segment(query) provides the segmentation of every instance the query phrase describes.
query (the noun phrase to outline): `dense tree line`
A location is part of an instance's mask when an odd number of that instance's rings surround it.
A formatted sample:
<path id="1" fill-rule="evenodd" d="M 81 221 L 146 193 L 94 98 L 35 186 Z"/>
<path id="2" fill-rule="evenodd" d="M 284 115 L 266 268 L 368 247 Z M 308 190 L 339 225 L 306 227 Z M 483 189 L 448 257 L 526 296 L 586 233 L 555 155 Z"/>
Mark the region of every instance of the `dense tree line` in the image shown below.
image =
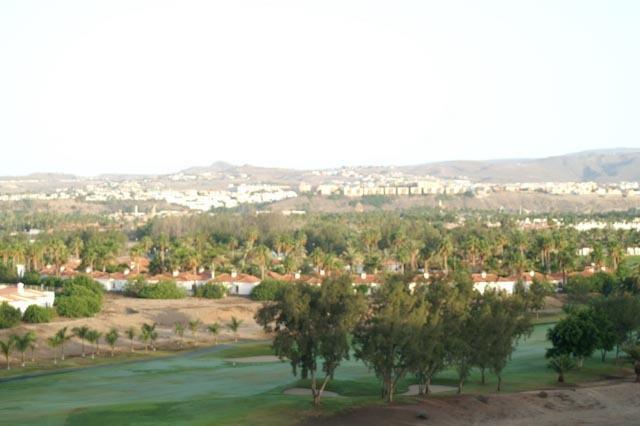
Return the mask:
<path id="1" fill-rule="evenodd" d="M 393 400 L 399 382 L 408 375 L 414 375 L 420 384 L 420 394 L 427 394 L 433 377 L 448 366 L 454 368 L 458 373 L 460 393 L 472 369 L 477 368 L 483 373 L 491 370 L 498 378 L 498 391 L 502 382 L 502 372 L 518 340 L 530 333 L 531 327 L 524 303 L 519 297 L 489 291 L 482 295 L 473 291 L 470 283 L 464 279 L 438 282 L 413 289 L 399 276 L 389 276 L 387 282 L 368 299 L 354 289 L 348 275 L 326 279 L 320 287 L 303 284 L 285 286 L 275 297 L 275 301 L 265 303 L 256 315 L 256 319 L 266 331 L 274 333 L 274 347 L 276 354 L 290 361 L 294 375 L 300 372 L 301 377 L 310 379 L 314 403 L 318 404 L 324 389 L 342 360 L 348 359 L 352 353 L 370 368 L 382 383 L 382 397 L 387 401 Z"/>
<path id="2" fill-rule="evenodd" d="M 100 230 L 89 228 L 49 233 L 33 237 L 21 234 L 0 233 L 0 278 L 8 282 L 16 282 L 15 265 L 23 263 L 28 271 L 37 271 L 52 264 L 55 276 L 70 257 L 81 258 L 81 267 L 110 272 L 121 271 L 131 266 L 117 263 L 117 256 L 128 254 L 134 259 L 145 257 L 150 258 L 152 274 L 177 270 L 197 272 L 201 268 L 223 271 L 235 270 L 264 277 L 266 271 L 310 273 L 322 269 L 329 271 L 348 269 L 372 273 L 385 270 L 389 262 L 395 262 L 401 272 L 414 272 L 420 269 L 484 271 L 507 275 L 532 270 L 568 274 L 592 264 L 617 271 L 628 246 L 640 246 L 640 234 L 634 230 L 599 229 L 583 232 L 549 221 L 549 228 L 522 230 L 515 223 L 516 216 L 503 214 L 453 213 L 432 211 L 424 212 L 349 214 L 321 214 L 290 218 L 278 214 L 244 215 L 225 213 L 154 219 L 130 234 L 111 228 Z M 581 246 L 593 249 L 588 256 L 578 256 L 577 251 Z M 37 276 L 26 276 L 33 281 Z"/>

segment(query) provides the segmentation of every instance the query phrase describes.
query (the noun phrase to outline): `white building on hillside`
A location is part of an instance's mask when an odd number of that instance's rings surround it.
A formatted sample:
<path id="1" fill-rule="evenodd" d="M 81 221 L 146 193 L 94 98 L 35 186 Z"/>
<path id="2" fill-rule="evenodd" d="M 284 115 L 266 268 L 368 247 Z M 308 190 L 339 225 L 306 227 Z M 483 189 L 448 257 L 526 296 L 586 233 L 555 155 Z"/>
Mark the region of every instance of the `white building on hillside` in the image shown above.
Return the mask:
<path id="1" fill-rule="evenodd" d="M 16 285 L 0 285 L 0 303 L 7 302 L 10 306 L 19 309 L 23 314 L 29 306 L 34 305 L 45 307 L 52 307 L 54 302 L 55 293 L 51 291 L 43 291 L 23 288 L 25 284 L 19 283 Z"/>

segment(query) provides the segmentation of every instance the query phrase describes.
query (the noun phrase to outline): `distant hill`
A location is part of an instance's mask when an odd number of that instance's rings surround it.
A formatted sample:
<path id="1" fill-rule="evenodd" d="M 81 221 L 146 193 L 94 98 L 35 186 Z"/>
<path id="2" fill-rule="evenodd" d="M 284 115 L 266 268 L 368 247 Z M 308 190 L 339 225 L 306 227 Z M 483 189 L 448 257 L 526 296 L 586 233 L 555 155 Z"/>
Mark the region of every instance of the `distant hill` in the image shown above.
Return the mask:
<path id="1" fill-rule="evenodd" d="M 225 162 L 221 161 L 217 161 L 208 166 L 197 167 L 193 167 L 185 169 L 180 171 L 180 173 L 189 174 L 200 174 L 210 172 L 215 173 L 219 172 L 223 172 L 234 169 L 236 167 L 232 164 Z"/>
<path id="2" fill-rule="evenodd" d="M 587 151 L 559 156 L 536 159 L 520 159 L 476 161 L 454 161 L 431 163 L 413 166 L 401 167 L 402 171 L 418 174 L 426 174 L 445 178 L 466 177 L 476 181 L 487 182 L 497 182 L 592 181 L 601 182 L 640 181 L 640 149 L 623 148 L 619 149 Z"/>

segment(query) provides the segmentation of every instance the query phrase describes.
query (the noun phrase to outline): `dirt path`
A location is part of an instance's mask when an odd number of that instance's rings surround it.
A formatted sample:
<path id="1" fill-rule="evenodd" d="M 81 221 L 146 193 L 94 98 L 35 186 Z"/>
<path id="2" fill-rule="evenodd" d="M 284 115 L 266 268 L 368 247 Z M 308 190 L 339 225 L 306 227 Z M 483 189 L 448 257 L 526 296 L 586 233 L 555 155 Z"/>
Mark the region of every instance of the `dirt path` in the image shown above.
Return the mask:
<path id="1" fill-rule="evenodd" d="M 413 404 L 404 404 L 356 409 L 334 417 L 321 417 L 313 419 L 305 424 L 316 426 L 324 425 L 341 426 L 364 425 L 368 426 L 383 425 L 438 425 L 442 426 L 477 425 L 523 426 L 528 425 L 640 425 L 640 384 L 626 382 L 617 384 L 548 391 L 544 393 L 534 392 L 494 395 L 483 397 L 468 395 L 433 398 Z"/>

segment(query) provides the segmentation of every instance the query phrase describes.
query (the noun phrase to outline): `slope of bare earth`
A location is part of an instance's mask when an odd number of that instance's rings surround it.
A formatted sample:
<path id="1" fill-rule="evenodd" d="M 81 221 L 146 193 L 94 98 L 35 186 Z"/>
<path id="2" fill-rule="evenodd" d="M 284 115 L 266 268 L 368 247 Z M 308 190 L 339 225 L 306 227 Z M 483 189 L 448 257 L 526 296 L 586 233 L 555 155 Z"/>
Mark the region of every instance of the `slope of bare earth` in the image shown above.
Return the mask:
<path id="1" fill-rule="evenodd" d="M 157 323 L 157 330 L 159 335 L 158 346 L 162 348 L 174 348 L 178 342 L 174 332 L 175 323 L 198 319 L 202 322 L 197 336 L 198 344 L 213 344 L 213 337 L 206 331 L 206 325 L 216 322 L 221 324 L 220 340 L 232 338 L 224 326 L 233 316 L 243 321 L 239 331 L 239 337 L 245 339 L 258 339 L 265 338 L 261 328 L 252 318 L 261 304 L 242 297 L 228 297 L 224 299 L 216 300 L 189 297 L 175 300 L 157 300 L 132 298 L 106 293 L 102 311 L 94 317 L 73 319 L 58 318 L 50 323 L 42 324 L 24 324 L 14 328 L 0 331 L 0 339 L 4 339 L 9 335 L 15 333 L 21 334 L 31 329 L 36 332 L 39 342 L 36 353 L 38 357 L 51 357 L 51 349 L 44 344 L 46 338 L 51 336 L 61 328 L 67 326 L 70 331 L 73 327 L 86 326 L 105 332 L 114 327 L 119 330 L 121 337 L 117 346 L 128 349 L 129 341 L 124 336 L 124 331 L 131 326 L 138 330 L 143 323 Z M 65 353 L 76 356 L 82 350 L 78 339 L 72 339 L 65 347 Z M 190 331 L 185 331 L 185 340 L 192 340 Z M 140 347 L 141 343 L 135 344 Z"/>
<path id="2" fill-rule="evenodd" d="M 440 207 L 453 210 L 462 209 L 519 211 L 530 212 L 578 212 L 583 213 L 613 211 L 621 211 L 640 207 L 640 197 L 635 197 L 588 195 L 555 195 L 539 193 L 524 193 L 505 192 L 491 194 L 484 197 L 473 197 L 461 195 L 439 196 L 430 195 L 420 196 L 388 196 L 379 207 L 368 205 L 366 200 L 359 198 L 313 196 L 292 198 L 275 203 L 270 206 L 271 211 L 294 210 L 304 210 L 310 212 L 325 212 L 336 213 L 383 210 L 405 210 L 415 208 L 433 208 Z"/>
<path id="3" fill-rule="evenodd" d="M 402 425 L 407 426 L 438 425 L 442 426 L 475 425 L 523 426 L 528 425 L 640 425 L 640 384 L 626 382 L 624 383 L 595 385 L 573 389 L 550 390 L 543 393 L 533 392 L 493 395 L 482 397 L 468 395 L 432 398 L 412 404 L 399 404 L 356 409 L 331 417 L 317 417 L 304 424 L 314 426 L 329 425 L 336 426 L 347 425 L 351 426 Z"/>

